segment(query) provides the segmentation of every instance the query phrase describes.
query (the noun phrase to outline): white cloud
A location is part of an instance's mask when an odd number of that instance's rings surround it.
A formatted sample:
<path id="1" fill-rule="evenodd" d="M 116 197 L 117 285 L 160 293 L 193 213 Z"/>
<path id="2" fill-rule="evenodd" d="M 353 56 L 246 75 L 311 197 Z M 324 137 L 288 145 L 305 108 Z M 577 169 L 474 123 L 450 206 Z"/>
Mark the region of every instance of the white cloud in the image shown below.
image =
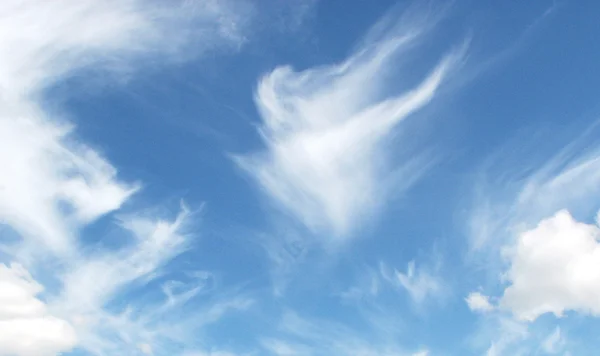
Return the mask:
<path id="1" fill-rule="evenodd" d="M 202 293 L 210 292 L 206 288 L 207 273 L 190 273 L 187 281 L 172 280 L 163 284 L 163 288 L 157 291 L 153 289 L 144 291 L 144 287 L 158 277 L 163 277 L 162 268 L 186 250 L 193 235 L 187 235 L 186 228 L 190 219 L 190 212 L 185 209 L 172 221 L 135 217 L 123 219 L 123 224 L 132 234 L 133 242 L 117 250 L 111 250 L 80 256 L 77 261 L 73 261 L 64 273 L 58 275 L 63 285 L 62 292 L 49 300 L 49 308 L 76 326 L 80 347 L 100 355 L 118 355 L 139 351 L 155 355 L 168 354 L 170 344 L 184 344 L 188 337 L 199 338 L 193 334 L 203 327 L 217 322 L 230 312 L 246 310 L 253 304 L 252 300 L 241 295 L 231 296 L 219 295 L 217 290 L 211 289 L 214 298 L 200 305 L 195 304 L 193 311 L 184 307 Z M 122 304 L 120 308 L 110 307 L 115 302 Z M 153 302 L 146 301 L 147 296 L 152 296 Z M 122 295 L 129 295 L 124 300 Z"/>
<path id="2" fill-rule="evenodd" d="M 533 320 L 545 313 L 551 313 L 562 317 L 566 311 L 570 310 L 593 315 L 600 315 L 600 245 L 598 240 L 600 233 L 599 226 L 578 222 L 564 209 L 551 217 L 540 222 L 538 226 L 522 233 L 509 253 L 510 268 L 505 277 L 510 284 L 506 289 L 500 301 L 500 306 L 513 312 L 518 319 Z"/>
<path id="3" fill-rule="evenodd" d="M 500 283 L 503 294 L 493 299 L 499 301 L 491 306 L 497 312 L 488 314 L 492 319 L 501 318 L 503 326 L 489 349 L 489 355 L 518 354 L 531 354 L 534 350 L 543 351 L 546 343 L 537 332 L 533 341 L 526 326 L 543 314 L 550 313 L 560 317 L 571 311 L 589 315 L 598 315 L 598 309 L 593 300 L 598 298 L 594 278 L 598 232 L 597 225 L 579 222 L 572 216 L 589 217 L 598 208 L 600 151 L 593 141 L 596 131 L 593 127 L 559 152 L 542 161 L 535 140 L 529 140 L 528 144 L 511 142 L 510 149 L 506 148 L 487 162 L 483 176 L 495 176 L 494 180 L 481 179 L 476 183 L 477 194 L 476 203 L 470 219 L 472 252 L 481 258 L 481 266 L 493 280 Z M 516 320 L 509 320 L 504 312 L 510 313 Z M 505 271 L 500 279 L 496 280 L 501 271 Z M 487 303 L 481 303 L 484 309 L 488 309 Z"/>
<path id="4" fill-rule="evenodd" d="M 406 20 L 383 35 L 379 23 L 359 49 L 342 63 L 298 72 L 289 67 L 280 67 L 264 77 L 259 83 L 255 98 L 262 120 L 260 134 L 267 147 L 266 151 L 238 158 L 238 163 L 252 175 L 273 201 L 314 231 L 329 232 L 333 237 L 342 238 L 348 236 L 359 223 L 369 218 L 384 202 L 390 184 L 407 187 L 422 174 L 425 164 L 419 155 L 405 161 L 394 176 L 386 163 L 388 148 L 386 138 L 403 120 L 430 102 L 443 82 L 461 57 L 462 51 L 455 51 L 445 56 L 417 86 L 397 95 L 383 95 L 387 83 L 385 74 L 396 57 L 414 45 L 420 35 L 425 32 L 427 21 L 416 23 L 411 18 Z M 392 176 L 399 177 L 399 181 L 390 182 Z"/>
<path id="5" fill-rule="evenodd" d="M 7 0 L 0 2 L 0 83 L 0 206 L 0 224 L 9 226 L 21 238 L 17 241 L 3 239 L 2 248 L 9 258 L 48 274 L 63 283 L 49 286 L 44 295 L 47 304 L 35 297 L 43 288 L 17 267 L 0 269 L 0 302 L 0 355 L 7 351 L 11 355 L 53 355 L 77 346 L 94 353 L 122 355 L 151 351 L 155 354 L 172 354 L 162 348 L 173 332 L 184 336 L 180 329 L 194 330 L 191 320 L 194 313 L 183 314 L 177 309 L 201 291 L 200 285 L 191 282 L 164 297 L 166 302 L 149 305 L 141 296 L 119 300 L 123 293 L 146 283 L 156 277 L 160 269 L 185 249 L 190 238 L 181 231 L 188 214 L 184 211 L 174 222 L 152 218 L 125 218 L 121 225 L 131 232 L 136 241 L 99 252 L 91 246 L 81 246 L 80 233 L 84 227 L 103 215 L 119 209 L 138 188 L 139 184 L 119 182 L 115 168 L 98 152 L 77 139 L 72 125 L 42 104 L 48 90 L 65 79 L 87 69 L 100 69 L 107 74 L 122 74 L 142 68 L 151 62 L 146 60 L 162 54 L 165 61 L 180 60 L 205 51 L 223 47 L 236 47 L 243 43 L 249 8 L 244 0 L 235 2 L 207 0 L 170 2 L 151 2 L 139 0 L 74 1 Z M 198 309 L 208 315 L 204 323 L 215 322 L 228 311 L 247 308 L 250 302 L 240 297 L 214 300 Z M 115 308 L 115 301 L 125 305 L 123 309 Z M 164 328 L 161 322 L 169 322 L 170 329 Z M 175 321 L 185 323 L 184 329 Z"/>
<path id="6" fill-rule="evenodd" d="M 47 306 L 41 300 L 36 297 L 43 289 L 22 266 L 15 264 L 8 266 L 0 263 L 0 355 L 7 356 L 51 356 L 63 352 L 70 351 L 77 343 L 76 333 L 73 327 L 65 320 L 56 317 L 49 313 Z"/>
<path id="7" fill-rule="evenodd" d="M 425 300 L 428 296 L 435 295 L 441 292 L 442 288 L 441 281 L 423 269 L 416 270 L 414 261 L 411 261 L 408 265 L 406 273 L 403 273 L 396 271 L 396 276 L 400 284 L 410 295 L 413 300 L 419 303 Z"/>
<path id="8" fill-rule="evenodd" d="M 392 271 L 384 264 L 380 264 L 379 272 L 382 278 L 396 288 L 406 291 L 410 297 L 415 303 L 420 304 L 427 299 L 441 296 L 445 291 L 445 287 L 440 277 L 436 275 L 438 269 L 440 265 L 438 260 L 436 266 L 422 266 L 418 269 L 414 261 L 410 261 L 407 266 L 407 269 L 405 273 L 399 271 L 395 269 Z"/>
<path id="9" fill-rule="evenodd" d="M 71 127 L 62 120 L 48 115 L 38 101 L 44 90 L 78 70 L 91 65 L 98 65 L 113 69 L 126 64 L 128 59 L 166 52 L 175 57 L 182 55 L 184 44 L 201 38 L 210 48 L 210 43 L 238 41 L 239 33 L 235 26 L 238 13 L 230 10 L 227 4 L 210 1 L 187 2 L 168 6 L 136 0 L 114 1 L 62 1 L 8 0 L 0 3 L 0 51 L 5 53 L 0 60 L 0 92 L 1 96 L 0 125 L 0 165 L 4 168 L 0 178 L 0 221 L 9 225 L 36 247 L 46 246 L 53 254 L 71 254 L 78 228 L 104 214 L 118 208 L 136 189 L 136 185 L 117 182 L 115 169 L 94 150 L 78 142 L 70 133 Z M 137 67 L 144 63 L 138 60 Z"/>
<path id="10" fill-rule="evenodd" d="M 471 292 L 465 300 L 472 311 L 484 313 L 489 312 L 496 308 L 489 302 L 489 297 L 482 294 L 478 292 Z"/>
<path id="11" fill-rule="evenodd" d="M 469 230 L 471 246 L 474 250 L 482 251 L 486 248 L 494 250 L 503 245 L 512 241 L 514 236 L 522 227 L 529 228 L 534 226 L 541 220 L 562 209 L 567 209 L 571 212 L 586 216 L 598 209 L 598 198 L 600 194 L 600 148 L 593 141 L 596 129 L 592 128 L 555 154 L 541 161 L 535 140 L 528 137 L 528 142 L 511 142 L 510 146 L 498 151 L 503 155 L 501 160 L 497 154 L 486 162 L 485 167 L 475 184 L 476 192 L 474 205 L 469 218 Z"/>
<path id="12" fill-rule="evenodd" d="M 51 123 L 45 123 L 38 118 L 39 113 L 30 113 L 30 107 L 22 110 L 0 117 L 0 165 L 5 168 L 0 176 L 0 217 L 4 223 L 9 225 L 39 249 L 46 248 L 56 254 L 68 254 L 73 253 L 78 227 L 91 221 L 103 214 L 118 208 L 131 193 L 135 191 L 135 186 L 122 184 L 114 180 L 115 170 L 95 152 L 85 147 L 70 147 L 65 141 L 66 131 Z M 71 209 L 65 209 L 63 204 L 67 204 Z"/>
<path id="13" fill-rule="evenodd" d="M 64 286 L 60 298 L 65 307 L 78 313 L 85 313 L 87 308 L 99 309 L 125 286 L 141 278 L 146 277 L 153 273 L 184 250 L 188 241 L 183 232 L 190 213 L 184 208 L 173 222 L 161 220 L 156 221 L 137 217 L 130 218 L 123 224 L 134 236 L 135 240 L 132 246 L 125 247 L 117 251 L 110 251 L 89 256 L 83 256 L 74 262 L 62 279 Z"/>

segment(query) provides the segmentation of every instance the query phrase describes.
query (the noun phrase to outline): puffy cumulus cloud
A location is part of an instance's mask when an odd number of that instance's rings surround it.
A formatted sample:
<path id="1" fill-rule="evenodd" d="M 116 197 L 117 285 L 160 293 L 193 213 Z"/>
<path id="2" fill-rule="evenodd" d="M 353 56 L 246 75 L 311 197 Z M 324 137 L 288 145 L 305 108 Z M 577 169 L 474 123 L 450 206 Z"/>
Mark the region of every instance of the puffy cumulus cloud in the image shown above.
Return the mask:
<path id="1" fill-rule="evenodd" d="M 62 352 L 70 351 L 77 343 L 76 333 L 72 325 L 67 321 L 52 315 L 45 304 L 36 297 L 43 289 L 21 265 L 15 264 L 8 266 L 0 263 L 0 355 L 9 356 L 52 356 Z"/>
<path id="2" fill-rule="evenodd" d="M 600 315 L 600 247 L 598 239 L 600 235 L 599 226 L 578 222 L 564 209 L 551 217 L 540 222 L 538 226 L 522 233 L 509 253 L 510 267 L 505 277 L 510 284 L 506 289 L 500 301 L 500 306 L 510 310 L 520 319 L 532 321 L 544 313 L 552 313 L 560 317 L 570 310 L 593 315 Z"/>
<path id="3" fill-rule="evenodd" d="M 600 160 L 600 150 L 595 141 L 597 127 L 593 126 L 556 153 L 547 156 L 547 151 L 540 151 L 535 139 L 528 137 L 528 143 L 516 139 L 487 161 L 475 186 L 476 199 L 469 221 L 471 243 L 470 262 L 479 262 L 488 286 L 495 284 L 494 290 L 500 289 L 500 296 L 495 292 L 485 294 L 493 296 L 493 312 L 489 312 L 488 299 L 483 295 L 468 300 L 471 309 L 486 314 L 482 319 L 484 324 L 501 324 L 489 339 L 493 340 L 489 355 L 518 354 L 530 354 L 545 349 L 546 342 L 534 328 L 542 322 L 538 317 L 549 312 L 560 317 L 570 311 L 590 315 L 598 315 L 597 264 L 600 260 L 597 256 L 598 225 L 575 221 L 574 216 L 591 216 L 598 207 Z"/>
<path id="4" fill-rule="evenodd" d="M 339 239 L 350 235 L 352 229 L 371 215 L 384 201 L 393 176 L 401 177 L 392 183 L 406 188 L 421 175 L 426 165 L 416 154 L 414 159 L 407 159 L 394 175 L 386 162 L 386 154 L 389 148 L 386 138 L 406 118 L 432 101 L 441 85 L 459 61 L 465 46 L 444 56 L 417 85 L 399 94 L 385 95 L 386 76 L 396 59 L 415 45 L 435 19 L 416 16 L 391 17 L 377 25 L 357 51 L 341 63 L 309 69 L 299 72 L 289 67 L 279 67 L 263 78 L 258 85 L 254 98 L 262 120 L 260 134 L 266 146 L 265 151 L 236 158 L 238 163 L 255 178 L 260 186 L 276 204 L 314 231 L 330 233 Z"/>
<path id="5" fill-rule="evenodd" d="M 478 292 L 471 292 L 465 300 L 469 308 L 473 311 L 484 313 L 489 312 L 496 308 L 490 303 L 489 297 L 482 294 Z"/>

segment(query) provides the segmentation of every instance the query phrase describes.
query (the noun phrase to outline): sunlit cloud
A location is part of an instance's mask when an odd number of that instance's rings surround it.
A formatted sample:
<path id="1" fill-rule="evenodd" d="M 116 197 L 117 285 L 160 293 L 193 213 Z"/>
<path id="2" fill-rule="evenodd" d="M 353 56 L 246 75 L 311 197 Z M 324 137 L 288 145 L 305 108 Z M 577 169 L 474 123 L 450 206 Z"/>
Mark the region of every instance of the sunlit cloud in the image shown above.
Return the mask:
<path id="1" fill-rule="evenodd" d="M 391 69 L 400 72 L 404 68 L 396 68 L 397 60 L 419 44 L 436 19 L 411 13 L 398 19 L 391 15 L 376 25 L 356 51 L 340 63 L 298 71 L 288 66 L 277 68 L 262 78 L 255 93 L 255 101 L 261 116 L 260 135 L 266 147 L 264 151 L 238 157 L 237 161 L 256 181 L 261 188 L 278 206 L 314 231 L 326 233 L 334 242 L 352 235 L 352 231 L 370 218 L 383 205 L 392 186 L 400 191 L 409 186 L 422 175 L 427 166 L 427 160 L 418 154 L 392 168 L 386 158 L 390 148 L 389 135 L 407 118 L 431 102 L 444 82 L 460 62 L 466 46 L 460 45 L 446 53 L 423 77 L 420 83 L 400 93 L 386 93 L 388 81 L 385 74 Z"/>
<path id="2" fill-rule="evenodd" d="M 117 169 L 98 151 L 78 139 L 73 124 L 46 107 L 43 100 L 47 90 L 81 71 L 93 68 L 110 75 L 136 72 L 151 63 L 150 59 L 160 55 L 164 62 L 179 61 L 217 49 L 240 46 L 245 40 L 244 32 L 249 6 L 242 2 L 191 1 L 163 3 L 132 0 L 118 1 L 9 1 L 0 3 L 0 49 L 4 54 L 0 61 L 0 164 L 3 168 L 0 178 L 0 222 L 15 232 L 15 239 L 2 239 L 2 249 L 8 259 L 15 261 L 10 268 L 0 264 L 0 302 L 0 353 L 23 355 L 54 355 L 77 348 L 100 355 L 145 354 L 172 354 L 167 350 L 172 343 L 182 344 L 181 333 L 175 337 L 166 332 L 162 322 L 172 323 L 171 333 L 183 324 L 189 330 L 216 322 L 229 311 L 247 309 L 252 301 L 241 296 L 216 298 L 196 309 L 207 316 L 202 323 L 194 323 L 177 310 L 201 292 L 202 280 L 193 281 L 177 288 L 166 288 L 153 292 L 160 297 L 149 305 L 142 295 L 121 300 L 123 293 L 147 284 L 159 275 L 162 268 L 187 249 L 194 235 L 187 231 L 191 214 L 186 207 L 174 220 L 131 214 L 121 220 L 120 231 L 131 238 L 110 249 L 83 245 L 81 235 L 83 229 L 102 216 L 118 209 L 142 187 L 140 183 L 119 181 Z M 47 289 L 30 275 L 29 271 L 42 276 Z"/>
<path id="3" fill-rule="evenodd" d="M 44 302 L 36 297 L 43 291 L 43 287 L 32 278 L 28 271 L 24 269 L 22 265 L 14 264 L 7 266 L 0 263 L 0 354 L 31 356 L 50 356 L 73 349 L 77 342 L 77 336 L 74 327 L 67 321 L 52 315 Z"/>

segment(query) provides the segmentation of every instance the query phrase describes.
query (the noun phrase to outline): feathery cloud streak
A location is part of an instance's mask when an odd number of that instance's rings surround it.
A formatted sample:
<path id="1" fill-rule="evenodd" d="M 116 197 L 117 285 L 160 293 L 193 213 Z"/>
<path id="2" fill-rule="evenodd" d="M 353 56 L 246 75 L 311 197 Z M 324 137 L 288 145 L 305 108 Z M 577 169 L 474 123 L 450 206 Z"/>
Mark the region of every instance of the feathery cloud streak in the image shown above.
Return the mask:
<path id="1" fill-rule="evenodd" d="M 414 88 L 398 94 L 384 94 L 386 83 L 385 72 L 393 67 L 393 61 L 418 43 L 427 30 L 426 22 L 411 21 L 403 17 L 403 22 L 387 31 L 381 31 L 387 24 L 378 24 L 357 51 L 341 63 L 297 72 L 289 67 L 279 67 L 261 79 L 254 98 L 262 119 L 260 134 L 266 145 L 266 151 L 238 158 L 238 163 L 253 176 L 269 197 L 313 231 L 330 233 L 334 238 L 342 239 L 350 235 L 353 229 L 370 216 L 384 201 L 392 172 L 386 163 L 387 143 L 386 138 L 403 120 L 430 102 L 443 82 L 459 62 L 465 50 L 464 46 L 449 53 Z M 419 176 L 423 165 L 417 160 L 404 162 L 401 182 L 392 183 L 407 186 Z"/>
<path id="2" fill-rule="evenodd" d="M 238 14 L 211 1 L 192 2 L 166 7 L 158 4 L 132 0 L 118 1 L 10 1 L 0 3 L 0 50 L 5 54 L 0 60 L 0 165 L 6 169 L 0 176 L 0 219 L 26 238 L 35 239 L 35 244 L 44 245 L 54 253 L 69 254 L 77 228 L 110 211 L 117 209 L 136 189 L 136 184 L 124 184 L 115 180 L 115 169 L 96 152 L 69 136 L 72 127 L 59 118 L 49 117 L 39 102 L 44 90 L 80 69 L 94 65 L 113 68 L 127 64 L 127 60 L 166 52 L 172 57 L 183 55 L 183 45 L 190 42 L 193 34 L 202 33 L 209 48 L 215 43 L 237 43 L 242 36 L 231 26 Z"/>
<path id="3" fill-rule="evenodd" d="M 152 313 L 142 315 L 144 302 L 134 298 L 127 301 L 125 310 L 110 308 L 123 292 L 135 287 L 134 282 L 147 282 L 157 275 L 159 269 L 183 251 L 190 237 L 181 231 L 188 214 L 184 211 L 173 223 L 152 218 L 126 218 L 123 223 L 136 240 L 122 248 L 99 252 L 82 245 L 80 231 L 101 216 L 117 209 L 139 188 L 139 183 L 125 183 L 117 180 L 117 171 L 100 153 L 77 140 L 69 123 L 49 111 L 42 103 L 45 92 L 64 79 L 88 68 L 100 69 L 107 73 L 132 70 L 131 61 L 136 59 L 136 70 L 145 66 L 147 59 L 159 55 L 175 61 L 215 48 L 238 46 L 244 41 L 244 2 L 238 2 L 234 12 L 231 2 L 210 1 L 152 2 L 134 0 L 114 1 L 60 1 L 8 0 L 0 3 L 0 51 L 5 54 L 0 59 L 0 167 L 0 222 L 16 233 L 16 239 L 1 239 L 2 247 L 8 258 L 23 264 L 0 265 L 0 300 L 2 304 L 0 315 L 0 355 L 51 355 L 67 351 L 76 346 L 97 354 L 136 354 L 140 349 L 161 354 L 160 348 L 170 336 L 161 331 L 160 320 L 169 320 L 175 325 L 175 309 L 201 291 L 199 282 L 187 284 L 176 292 L 165 287 L 163 307 L 158 303 Z M 213 322 L 230 309 L 244 309 L 249 303 L 241 300 L 224 301 L 202 308 Z M 42 271 L 52 266 L 50 274 L 60 281 L 45 288 L 31 277 L 27 271 Z"/>

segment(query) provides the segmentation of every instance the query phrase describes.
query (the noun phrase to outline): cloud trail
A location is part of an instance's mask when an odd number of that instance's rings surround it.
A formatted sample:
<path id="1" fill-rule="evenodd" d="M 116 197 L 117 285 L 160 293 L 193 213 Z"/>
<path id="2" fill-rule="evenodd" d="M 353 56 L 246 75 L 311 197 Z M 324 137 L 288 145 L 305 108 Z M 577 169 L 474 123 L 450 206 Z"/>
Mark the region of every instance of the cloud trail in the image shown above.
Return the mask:
<path id="1" fill-rule="evenodd" d="M 417 154 L 396 168 L 401 173 L 399 182 L 389 183 L 393 174 L 386 159 L 390 149 L 389 135 L 407 118 L 431 102 L 444 82 L 461 61 L 467 46 L 459 46 L 445 55 L 415 86 L 397 94 L 384 92 L 388 83 L 386 73 L 395 68 L 394 62 L 416 46 L 432 25 L 425 19 L 418 21 L 402 17 L 402 23 L 390 25 L 391 16 L 375 26 L 357 50 L 341 63 L 299 71 L 286 67 L 280 67 L 263 77 L 256 90 L 255 101 L 261 116 L 260 134 L 266 146 L 264 151 L 237 157 L 237 161 L 256 181 L 265 192 L 277 205 L 314 231 L 330 234 L 332 241 L 339 241 L 351 236 L 354 229 L 371 217 L 385 202 L 390 185 L 407 187 L 421 175 L 426 165 Z"/>
<path id="2" fill-rule="evenodd" d="M 33 0 L 9 0 L 0 2 L 0 125 L 0 224 L 10 227 L 16 238 L 0 239 L 2 249 L 12 265 L 0 264 L 0 335 L 0 355 L 53 355 L 76 348 L 100 355 L 171 354 L 169 345 L 187 342 L 166 332 L 161 323 L 167 320 L 175 330 L 181 322 L 190 330 L 196 330 L 190 317 L 184 319 L 179 309 L 202 290 L 200 280 L 185 283 L 165 294 L 160 288 L 152 293 L 159 298 L 152 313 L 146 312 L 149 307 L 142 293 L 123 299 L 124 293 L 146 285 L 160 274 L 161 269 L 185 250 L 192 236 L 183 231 L 189 223 L 189 213 L 186 209 L 173 221 L 133 215 L 122 221 L 122 230 L 130 232 L 134 242 L 102 251 L 83 245 L 81 231 L 100 217 L 119 209 L 140 187 L 140 183 L 119 181 L 116 168 L 95 149 L 78 140 L 74 126 L 44 105 L 45 94 L 62 81 L 90 69 L 107 74 L 129 74 L 150 66 L 150 60 L 159 56 L 166 62 L 180 61 L 217 49 L 238 47 L 245 42 L 245 31 L 251 7 L 246 1 L 181 1 L 171 2 L 128 0 L 37 1 Z M 216 322 L 229 311 L 247 309 L 250 301 L 240 297 L 215 297 L 197 310 L 207 314 L 206 324 Z M 42 278 L 34 279 L 29 272 Z"/>

